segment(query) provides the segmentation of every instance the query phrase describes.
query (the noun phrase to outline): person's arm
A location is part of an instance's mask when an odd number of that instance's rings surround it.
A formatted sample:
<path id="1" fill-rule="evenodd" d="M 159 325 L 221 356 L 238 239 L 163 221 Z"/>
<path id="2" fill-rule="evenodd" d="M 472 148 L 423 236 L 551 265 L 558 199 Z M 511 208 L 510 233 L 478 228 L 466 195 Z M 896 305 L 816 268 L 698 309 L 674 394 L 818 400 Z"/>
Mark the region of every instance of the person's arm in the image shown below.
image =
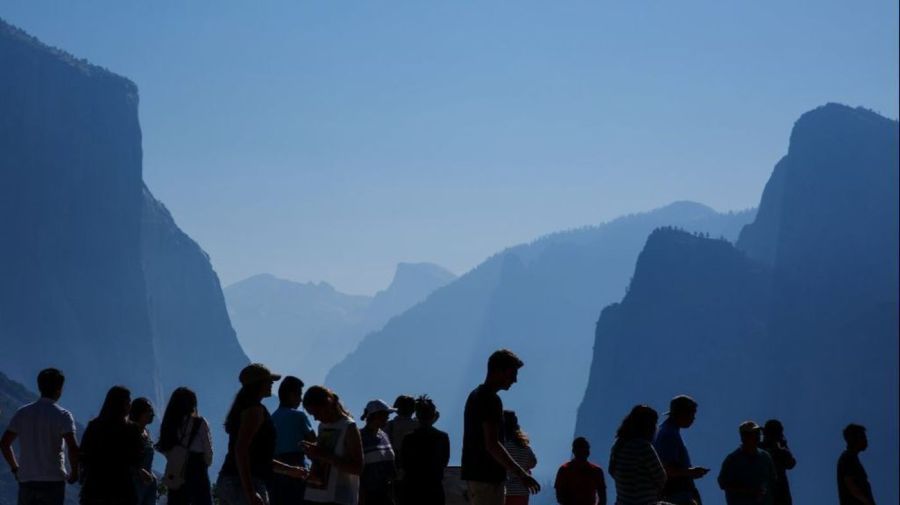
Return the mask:
<path id="1" fill-rule="evenodd" d="M 863 491 L 856 481 L 855 476 L 851 475 L 844 475 L 843 479 L 848 491 L 858 502 L 864 505 L 874 505 L 874 504 Z"/>
<path id="2" fill-rule="evenodd" d="M 201 442 L 201 446 L 203 450 L 204 458 L 207 467 L 211 466 L 213 461 L 213 446 L 211 436 L 211 431 L 207 421 L 204 417 L 198 417 L 198 420 L 201 424 L 199 429 L 200 431 L 199 435 Z"/>
<path id="3" fill-rule="evenodd" d="M 540 489 L 539 483 L 524 469 L 512 458 L 499 439 L 499 424 L 491 421 L 483 421 L 482 428 L 485 448 L 490 455 L 502 466 L 509 472 L 515 475 L 521 479 L 523 484 L 532 494 L 537 493 Z"/>
<path id="4" fill-rule="evenodd" d="M 573 503 L 570 491 L 568 487 L 564 473 L 564 468 L 561 467 L 557 473 L 554 484 L 555 493 L 558 504 L 563 505 L 569 505 Z"/>
<path id="5" fill-rule="evenodd" d="M 273 460 L 272 462 L 273 472 L 279 474 L 301 480 L 307 478 L 308 474 L 308 469 L 299 466 L 295 466 L 287 464 L 278 460 Z"/>
<path id="6" fill-rule="evenodd" d="M 450 442 L 448 434 L 443 434 L 442 439 L 440 456 L 440 460 L 444 469 L 448 466 L 450 458 Z"/>
<path id="7" fill-rule="evenodd" d="M 13 475 L 17 477 L 17 475 L 19 468 L 18 464 L 12 445 L 17 436 L 16 433 L 7 429 L 0 440 L 0 449 Z"/>
<path id="8" fill-rule="evenodd" d="M 785 444 L 780 450 L 782 457 L 782 462 L 781 462 L 785 469 L 791 470 L 791 469 L 795 468 L 797 462 L 789 448 Z"/>
<path id="9" fill-rule="evenodd" d="M 596 490 L 598 498 L 597 505 L 607 505 L 606 487 L 605 478 L 602 469 L 598 469 L 597 482 L 597 486 Z"/>
<path id="10" fill-rule="evenodd" d="M 682 478 L 698 479 L 704 476 L 710 470 L 700 467 L 691 467 L 687 468 L 679 466 L 673 462 L 678 459 L 676 454 L 680 452 L 681 447 L 675 437 L 671 436 L 658 437 L 654 445 L 659 457 L 663 464 L 666 475 L 669 479 Z"/>
<path id="11" fill-rule="evenodd" d="M 668 478 L 667 473 L 657 454 L 652 445 L 648 445 L 645 455 L 645 464 L 650 475 L 657 488 L 661 491 L 664 487 Z"/>
<path id="12" fill-rule="evenodd" d="M 79 469 L 80 468 L 79 461 L 80 457 L 78 444 L 74 432 L 70 432 L 63 435 L 63 439 L 66 446 L 68 459 L 70 467 L 69 478 L 68 476 L 67 483 L 72 484 L 78 482 L 80 476 Z"/>
<path id="13" fill-rule="evenodd" d="M 62 418 L 62 425 L 59 431 L 66 446 L 67 453 L 70 470 L 67 482 L 73 484 L 79 481 L 80 473 L 80 466 L 79 461 L 80 457 L 79 450 L 79 446 L 75 434 L 76 428 L 74 418 L 67 410 Z"/>
<path id="14" fill-rule="evenodd" d="M 261 496 L 256 492 L 253 486 L 250 465 L 250 448 L 254 437 L 264 422 L 263 406 L 257 405 L 244 410 L 241 414 L 241 422 L 235 447 L 235 462 L 242 490 L 247 504 L 252 505 L 264 505 L 265 503 Z"/>

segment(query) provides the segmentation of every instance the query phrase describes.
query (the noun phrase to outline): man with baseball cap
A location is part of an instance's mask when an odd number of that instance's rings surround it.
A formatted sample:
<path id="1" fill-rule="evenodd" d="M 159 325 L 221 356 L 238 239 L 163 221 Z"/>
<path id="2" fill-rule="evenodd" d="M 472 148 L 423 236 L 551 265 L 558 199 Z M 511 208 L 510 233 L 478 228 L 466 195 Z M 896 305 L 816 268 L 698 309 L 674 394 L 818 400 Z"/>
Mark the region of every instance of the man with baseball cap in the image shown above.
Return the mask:
<path id="1" fill-rule="evenodd" d="M 762 428 L 756 423 L 752 421 L 744 421 L 739 427 L 741 446 L 727 456 L 723 462 L 718 478 L 719 486 L 725 491 L 726 503 L 730 505 L 771 505 L 773 501 L 773 492 L 777 477 L 775 466 L 771 458 L 767 452 L 759 448 Z"/>
<path id="2" fill-rule="evenodd" d="M 662 493 L 661 497 L 664 501 L 677 505 L 700 505 L 702 501 L 693 480 L 701 478 L 709 472 L 709 468 L 692 466 L 691 460 L 687 449 L 681 436 L 681 429 L 689 428 L 694 422 L 696 416 L 698 404 L 694 399 L 686 395 L 678 395 L 671 400 L 667 418 L 660 426 L 653 444 L 665 468 L 668 479 Z"/>

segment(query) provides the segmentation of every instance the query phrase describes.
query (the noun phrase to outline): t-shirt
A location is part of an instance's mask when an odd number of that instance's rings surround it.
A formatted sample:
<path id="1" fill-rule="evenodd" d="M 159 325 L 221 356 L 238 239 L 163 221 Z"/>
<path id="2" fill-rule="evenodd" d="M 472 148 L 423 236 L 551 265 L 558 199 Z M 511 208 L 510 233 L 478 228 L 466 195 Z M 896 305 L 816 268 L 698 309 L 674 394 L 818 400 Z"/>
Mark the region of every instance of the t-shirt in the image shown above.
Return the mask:
<path id="1" fill-rule="evenodd" d="M 571 460 L 560 467 L 557 473 L 554 486 L 561 505 L 593 505 L 598 504 L 602 505 L 606 503 L 606 486 L 603 472 L 600 467 L 589 462 L 583 462 Z"/>
<path id="2" fill-rule="evenodd" d="M 488 422 L 496 424 L 501 443 L 503 441 L 502 428 L 502 417 L 503 409 L 502 402 L 498 394 L 482 384 L 470 393 L 465 405 L 464 416 L 464 434 L 463 439 L 461 480 L 491 483 L 503 483 L 507 477 L 505 469 L 487 450 L 484 439 L 483 423 Z"/>
<path id="3" fill-rule="evenodd" d="M 680 428 L 668 417 L 660 426 L 653 445 L 663 465 L 680 469 L 689 469 L 692 465 L 689 454 L 681 436 Z M 667 479 L 662 496 L 680 500 L 691 497 L 696 490 L 693 479 L 685 477 Z"/>
<path id="4" fill-rule="evenodd" d="M 858 458 L 858 454 L 850 451 L 844 451 L 839 458 L 837 466 L 837 474 L 839 498 L 840 505 L 858 505 L 863 504 L 851 494 L 849 489 L 845 482 L 846 477 L 851 478 L 862 492 L 868 498 L 871 503 L 874 503 L 873 493 L 865 470 Z"/>
<path id="5" fill-rule="evenodd" d="M 739 447 L 726 457 L 722 464 L 717 483 L 725 490 L 726 504 L 731 505 L 771 505 L 773 501 L 773 495 L 774 487 L 777 477 L 774 465 L 768 453 L 760 448 L 751 453 Z M 758 489 L 764 492 L 761 502 L 756 496 L 743 493 L 736 493 L 726 490 L 730 486 L 748 489 Z"/>
<path id="6" fill-rule="evenodd" d="M 13 416 L 7 428 L 12 433 L 16 434 L 19 445 L 18 460 L 19 466 L 18 481 L 23 482 L 43 481 L 47 482 L 64 481 L 67 476 L 65 466 L 63 443 L 63 436 L 70 433 L 75 434 L 75 423 L 72 415 L 49 398 L 40 398 L 39 400 L 19 408 Z"/>
<path id="7" fill-rule="evenodd" d="M 361 433 L 362 446 L 364 455 L 364 468 L 360 478 L 360 488 L 362 492 L 371 493 L 376 493 L 384 491 L 390 488 L 390 484 L 395 478 L 394 453 L 387 435 L 380 429 L 375 432 L 363 429 Z"/>
<path id="8" fill-rule="evenodd" d="M 281 406 L 271 415 L 276 431 L 276 455 L 281 454 L 289 454 L 302 452 L 300 443 L 308 438 L 309 434 L 314 433 L 311 424 L 306 414 L 299 410 Z M 302 466 L 306 466 L 305 458 L 301 457 L 299 464 Z"/>
<path id="9" fill-rule="evenodd" d="M 616 505 L 642 505 L 655 504 L 659 502 L 662 489 L 666 481 L 666 473 L 652 445 L 648 440 L 640 439 L 617 439 L 611 451 L 610 460 L 608 469 L 615 482 L 617 496 Z"/>

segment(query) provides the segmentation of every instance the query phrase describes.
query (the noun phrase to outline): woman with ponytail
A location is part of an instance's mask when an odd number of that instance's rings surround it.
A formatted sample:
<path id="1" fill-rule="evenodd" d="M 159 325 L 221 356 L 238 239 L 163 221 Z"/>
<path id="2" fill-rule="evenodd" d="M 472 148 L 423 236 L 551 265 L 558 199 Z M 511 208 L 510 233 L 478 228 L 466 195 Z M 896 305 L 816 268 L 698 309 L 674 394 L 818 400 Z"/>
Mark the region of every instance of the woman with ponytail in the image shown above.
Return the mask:
<path id="1" fill-rule="evenodd" d="M 272 373 L 263 365 L 255 363 L 244 368 L 239 375 L 241 387 L 226 417 L 225 429 L 229 437 L 228 450 L 219 475 L 216 487 L 217 496 L 223 505 L 268 505 L 266 482 L 275 473 L 302 479 L 307 477 L 306 468 L 288 465 L 274 459 L 276 444 L 276 431 L 268 411 L 261 400 L 272 395 L 272 385 L 282 377 Z"/>
<path id="2" fill-rule="evenodd" d="M 306 391 L 303 400 L 304 409 L 319 422 L 318 438 L 316 443 L 307 442 L 303 444 L 306 455 L 313 460 L 305 496 L 308 502 L 333 505 L 357 505 L 359 498 L 359 478 L 364 466 L 362 444 L 360 432 L 354 421 L 335 393 L 322 386 L 313 386 Z"/>

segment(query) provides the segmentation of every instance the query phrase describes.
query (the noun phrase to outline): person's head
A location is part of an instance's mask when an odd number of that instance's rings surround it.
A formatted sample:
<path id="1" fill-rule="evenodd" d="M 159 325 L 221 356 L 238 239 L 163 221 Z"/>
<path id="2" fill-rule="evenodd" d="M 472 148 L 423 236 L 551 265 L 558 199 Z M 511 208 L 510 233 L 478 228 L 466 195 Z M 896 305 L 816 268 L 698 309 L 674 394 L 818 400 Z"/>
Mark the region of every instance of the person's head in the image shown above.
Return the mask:
<path id="1" fill-rule="evenodd" d="M 108 391 L 98 416 L 99 419 L 108 420 L 125 420 L 129 413 L 131 404 L 131 394 L 128 389 L 121 385 L 117 385 L 110 388 Z"/>
<path id="2" fill-rule="evenodd" d="M 152 423 L 155 414 L 153 406 L 149 399 L 144 397 L 140 397 L 132 401 L 128 416 L 129 420 L 142 427 L 145 427 L 151 423 Z"/>
<path id="3" fill-rule="evenodd" d="M 383 428 L 386 424 L 391 413 L 396 412 L 396 410 L 380 399 L 376 399 L 368 402 L 363 411 L 360 419 L 366 422 L 366 427 L 373 430 L 377 430 Z"/>
<path id="4" fill-rule="evenodd" d="M 590 455 L 590 444 L 585 437 L 578 437 L 573 440 L 572 445 L 572 453 L 575 460 L 582 461 L 587 461 Z"/>
<path id="5" fill-rule="evenodd" d="M 437 421 L 440 415 L 433 401 L 426 395 L 422 395 L 415 400 L 415 413 L 417 421 L 423 426 L 431 426 Z"/>
<path id="6" fill-rule="evenodd" d="M 400 395 L 394 400 L 393 407 L 398 415 L 398 416 L 411 417 L 415 411 L 416 407 L 416 401 L 413 397 L 406 395 Z"/>
<path id="7" fill-rule="evenodd" d="M 508 441 L 513 441 L 524 447 L 529 446 L 529 439 L 526 433 L 522 430 L 517 416 L 515 412 L 510 410 L 503 411 L 503 424 L 504 438 Z"/>
<path id="8" fill-rule="evenodd" d="M 247 409 L 260 403 L 262 399 L 272 395 L 272 387 L 275 382 L 281 379 L 280 375 L 272 373 L 266 366 L 258 363 L 253 363 L 243 368 L 239 374 L 239 381 L 241 386 L 226 417 L 225 426 L 226 433 L 236 435 L 242 413 Z"/>
<path id="9" fill-rule="evenodd" d="M 196 393 L 187 387 L 178 387 L 171 394 L 165 410 L 160 428 L 160 434 L 158 445 L 162 451 L 166 451 L 178 444 L 179 440 L 179 431 L 184 425 L 188 417 L 197 414 L 198 400 Z"/>
<path id="10" fill-rule="evenodd" d="M 857 424 L 848 424 L 843 431 L 843 437 L 846 443 L 848 450 L 855 452 L 861 452 L 867 449 L 868 445 L 866 430 L 864 426 Z"/>
<path id="11" fill-rule="evenodd" d="M 778 419 L 771 419 L 766 421 L 763 427 L 763 432 L 764 440 L 768 443 L 779 443 L 785 441 L 783 424 Z"/>
<path id="12" fill-rule="evenodd" d="M 492 354 L 489 358 L 487 368 L 487 378 L 486 382 L 500 390 L 508 390 L 511 386 L 517 382 L 519 369 L 524 365 L 523 361 L 511 351 L 507 349 L 500 349 Z"/>
<path id="13" fill-rule="evenodd" d="M 671 400 L 667 415 L 678 428 L 689 428 L 694 422 L 697 413 L 698 403 L 692 397 L 685 395 L 678 395 Z"/>
<path id="14" fill-rule="evenodd" d="M 54 400 L 58 400 L 61 396 L 65 380 L 63 373 L 59 370 L 55 368 L 47 368 L 38 373 L 37 380 L 38 390 L 42 397 Z"/>
<path id="15" fill-rule="evenodd" d="M 759 446 L 762 429 L 758 424 L 753 421 L 748 420 L 739 425 L 739 433 L 742 447 L 750 450 L 755 449 Z"/>
<path id="16" fill-rule="evenodd" d="M 640 439 L 652 441 L 655 435 L 657 422 L 659 417 L 657 411 L 646 405 L 636 405 L 623 420 L 616 434 L 617 438 L 624 440 Z"/>
<path id="17" fill-rule="evenodd" d="M 276 382 L 281 379 L 280 375 L 272 373 L 265 365 L 258 363 L 253 363 L 243 368 L 239 375 L 239 380 L 241 384 L 241 389 L 253 394 L 260 400 L 272 396 L 272 385 Z"/>
<path id="18" fill-rule="evenodd" d="M 282 381 L 278 389 L 278 396 L 280 406 L 292 409 L 295 409 L 299 407 L 301 403 L 304 384 L 299 378 L 292 376 L 286 376 Z"/>
<path id="19" fill-rule="evenodd" d="M 316 420 L 320 422 L 333 422 L 342 418 L 350 418 L 351 416 L 341 403 L 337 394 L 323 386 L 316 385 L 309 388 L 303 396 L 303 408 Z"/>

